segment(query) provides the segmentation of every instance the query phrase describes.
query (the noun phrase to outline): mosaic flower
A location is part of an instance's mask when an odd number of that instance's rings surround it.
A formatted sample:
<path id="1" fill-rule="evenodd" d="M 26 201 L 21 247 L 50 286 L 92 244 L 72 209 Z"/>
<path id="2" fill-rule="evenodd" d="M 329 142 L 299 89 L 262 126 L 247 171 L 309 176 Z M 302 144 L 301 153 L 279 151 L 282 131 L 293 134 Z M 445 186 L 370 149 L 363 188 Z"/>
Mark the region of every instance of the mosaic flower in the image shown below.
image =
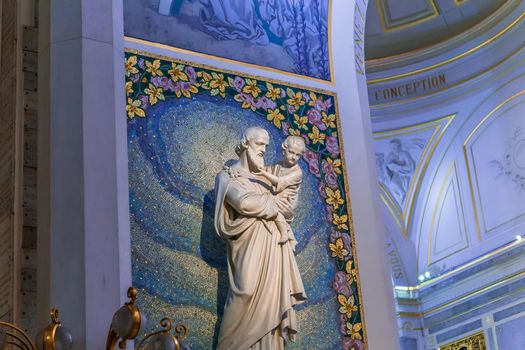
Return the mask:
<path id="1" fill-rule="evenodd" d="M 241 92 L 245 84 L 244 79 L 243 79 L 240 77 L 236 76 L 233 80 L 230 76 L 228 79 L 229 85 L 234 88 L 237 92 Z"/>
<path id="2" fill-rule="evenodd" d="M 346 279 L 345 273 L 341 271 L 337 271 L 334 275 L 334 279 L 332 283 L 333 288 L 337 293 L 342 294 L 346 296 L 352 295 L 352 290 Z"/>
<path id="3" fill-rule="evenodd" d="M 301 136 L 301 134 L 299 130 L 293 128 L 289 128 L 287 134 L 291 136 Z"/>
<path id="4" fill-rule="evenodd" d="M 171 65 L 171 69 L 168 70 L 168 73 L 173 81 L 175 82 L 182 81 L 188 81 L 188 77 L 184 71 L 184 65 L 180 64 L 172 63 Z"/>
<path id="5" fill-rule="evenodd" d="M 351 284 L 357 281 L 358 272 L 356 268 L 355 270 L 353 267 L 353 263 L 354 264 L 352 260 L 348 260 L 345 266 L 346 278 L 348 283 Z"/>
<path id="6" fill-rule="evenodd" d="M 281 88 L 274 88 L 274 87 L 271 83 L 267 82 L 266 85 L 267 91 L 265 95 L 268 98 L 275 101 L 276 99 L 281 97 Z"/>
<path id="7" fill-rule="evenodd" d="M 348 224 L 347 226 L 348 216 L 345 214 L 340 216 L 335 213 L 333 213 L 332 216 L 332 221 L 335 226 L 336 224 L 337 229 L 342 230 L 348 230 Z"/>
<path id="8" fill-rule="evenodd" d="M 246 94 L 250 94 L 254 97 L 253 98 L 259 97 L 258 96 L 261 91 L 261 89 L 256 85 L 258 84 L 257 80 L 253 79 L 246 78 L 246 84 L 243 88 L 242 91 Z"/>
<path id="9" fill-rule="evenodd" d="M 307 112 L 308 119 L 311 124 L 319 127 L 322 123 L 321 122 L 322 116 L 320 112 L 315 109 L 309 109 Z"/>
<path id="10" fill-rule="evenodd" d="M 306 116 L 302 116 L 302 117 L 296 114 L 294 114 L 294 122 L 300 130 L 301 129 L 308 130 L 307 124 L 308 120 L 308 117 Z"/>
<path id="11" fill-rule="evenodd" d="M 338 156 L 340 152 L 337 138 L 335 135 L 331 135 L 326 137 L 326 148 L 329 153 L 334 157 Z"/>
<path id="12" fill-rule="evenodd" d="M 163 90 L 160 86 L 156 88 L 153 84 L 149 83 L 148 88 L 144 89 L 144 91 L 148 96 L 148 101 L 150 105 L 154 105 L 155 104 L 160 100 L 165 100 L 165 98 L 163 94 Z"/>
<path id="13" fill-rule="evenodd" d="M 186 66 L 186 67 L 184 70 L 184 71 L 188 77 L 190 83 L 194 84 L 197 80 L 197 74 L 194 68 L 190 66 Z"/>
<path id="14" fill-rule="evenodd" d="M 323 133 L 321 133 L 319 129 L 315 126 L 312 127 L 312 132 L 310 133 L 308 133 L 308 137 L 312 140 L 313 144 L 319 143 L 324 144 L 326 135 Z"/>
<path id="15" fill-rule="evenodd" d="M 126 111 L 129 119 L 133 119 L 136 116 L 141 117 L 145 117 L 145 113 L 143 109 L 140 108 L 142 103 L 140 100 L 133 100 L 130 98 L 127 99 Z"/>
<path id="16" fill-rule="evenodd" d="M 214 72 L 212 72 L 212 79 L 209 84 L 211 90 L 210 92 L 211 96 L 216 96 L 214 95 L 220 94 L 221 97 L 225 97 L 225 90 L 228 86 L 228 84 L 224 79 L 224 75 L 222 74 L 218 74 Z"/>
<path id="17" fill-rule="evenodd" d="M 341 314 L 346 314 L 346 317 L 349 318 L 352 316 L 352 313 L 357 311 L 358 309 L 357 305 L 355 305 L 355 299 L 354 295 L 351 295 L 347 297 L 346 296 L 342 294 L 338 294 L 338 301 L 340 306 L 338 310 Z"/>
<path id="18" fill-rule="evenodd" d="M 294 108 L 294 110 L 298 110 L 301 106 L 305 105 L 305 100 L 304 102 L 303 96 L 301 92 L 298 92 L 294 93 L 292 89 L 288 88 L 287 91 L 287 96 L 289 97 L 286 102 L 286 103 Z"/>
<path id="19" fill-rule="evenodd" d="M 326 196 L 327 194 L 326 200 L 327 204 L 331 205 L 334 209 L 338 209 L 340 205 L 344 204 L 344 200 L 342 199 L 341 194 L 339 189 L 334 190 L 329 187 L 326 187 L 325 190 Z"/>
<path id="20" fill-rule="evenodd" d="M 325 161 L 326 163 L 332 170 L 333 171 L 338 174 L 342 174 L 342 170 L 341 169 L 342 163 L 340 159 L 335 159 L 327 158 Z"/>
<path id="21" fill-rule="evenodd" d="M 162 76 L 163 74 L 162 70 L 160 68 L 160 60 L 154 60 L 153 62 L 145 61 L 145 70 L 153 76 Z"/>
<path id="22" fill-rule="evenodd" d="M 342 260 L 349 254 L 348 250 L 344 247 L 344 243 L 342 239 L 340 237 L 336 239 L 334 243 L 329 243 L 329 248 L 332 254 L 332 257 L 336 257 Z"/>
<path id="23" fill-rule="evenodd" d="M 339 322 L 340 320 L 339 329 L 340 333 L 344 335 L 347 335 L 347 331 L 346 326 L 347 319 L 345 314 L 339 314 Z"/>
<path id="24" fill-rule="evenodd" d="M 196 86 L 192 84 L 185 82 L 183 82 L 179 81 L 175 86 L 175 92 L 176 96 L 180 98 L 182 96 L 189 98 L 191 98 L 192 93 L 193 94 L 198 93 L 198 90 Z"/>
<path id="25" fill-rule="evenodd" d="M 256 109 L 256 105 L 252 95 L 244 94 L 245 93 L 241 93 L 234 96 L 234 100 L 238 102 L 241 102 L 241 108 L 246 109 L 250 108 L 253 111 L 257 110 Z"/>
<path id="26" fill-rule="evenodd" d="M 267 98 L 266 96 L 261 96 L 256 102 L 256 107 L 265 110 L 265 111 L 269 109 L 276 109 L 277 107 L 276 103 L 272 100 Z"/>
<path id="27" fill-rule="evenodd" d="M 137 74 L 138 72 L 138 70 L 136 66 L 135 66 L 137 63 L 137 56 L 131 56 L 125 61 L 125 65 L 126 75 L 128 77 L 132 74 Z"/>
<path id="28" fill-rule="evenodd" d="M 351 338 L 357 340 L 362 340 L 361 332 L 362 328 L 362 324 L 361 323 L 357 323 L 353 324 L 349 322 L 346 323 L 347 330 L 347 334 L 350 335 Z"/>
<path id="29" fill-rule="evenodd" d="M 134 91 L 132 87 L 133 83 L 131 81 L 127 81 L 129 82 L 126 82 L 125 87 L 126 95 L 129 95 L 133 93 Z"/>
<path id="30" fill-rule="evenodd" d="M 281 121 L 285 119 L 284 115 L 281 114 L 278 108 L 274 110 L 269 110 L 269 112 L 267 115 L 267 120 L 271 121 L 277 128 L 281 128 Z"/>
<path id="31" fill-rule="evenodd" d="M 335 114 L 327 114 L 326 112 L 322 111 L 321 113 L 322 117 L 322 121 L 326 126 L 328 128 L 334 128 L 336 127 L 335 122 L 336 119 Z"/>
<path id="32" fill-rule="evenodd" d="M 343 350 L 365 350 L 364 345 L 362 341 L 350 338 L 351 337 L 343 337 L 343 342 L 342 340 L 343 346 Z"/>
<path id="33" fill-rule="evenodd" d="M 159 77 L 154 77 L 150 80 L 152 84 L 156 87 L 160 87 L 165 90 L 171 89 L 169 88 L 173 86 L 173 81 L 165 76 L 161 76 Z"/>

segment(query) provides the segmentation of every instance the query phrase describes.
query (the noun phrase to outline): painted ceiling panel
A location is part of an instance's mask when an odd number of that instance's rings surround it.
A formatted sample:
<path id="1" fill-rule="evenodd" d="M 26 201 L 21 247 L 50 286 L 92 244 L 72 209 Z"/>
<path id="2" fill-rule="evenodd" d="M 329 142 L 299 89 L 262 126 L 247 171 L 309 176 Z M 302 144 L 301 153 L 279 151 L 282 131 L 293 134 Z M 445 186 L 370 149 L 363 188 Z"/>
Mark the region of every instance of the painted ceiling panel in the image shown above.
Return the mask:
<path id="1" fill-rule="evenodd" d="M 124 30 L 126 36 L 199 53 L 242 62 L 253 65 L 278 70 L 321 80 L 331 80 L 329 40 L 329 20 L 330 0 L 273 0 L 203 0 L 199 1 L 183 0 L 124 0 Z"/>
<path id="2" fill-rule="evenodd" d="M 366 26 L 366 59 L 374 59 L 383 58 L 412 51 L 433 45 L 459 35 L 481 22 L 500 8 L 504 4 L 519 1 L 511 0 L 468 0 L 464 1 L 440 0 L 376 0 L 369 3 Z"/>
<path id="3" fill-rule="evenodd" d="M 473 187 L 479 202 L 474 204 L 479 206 L 479 224 L 483 233 L 488 234 L 499 227 L 510 224 L 516 219 L 525 215 L 525 117 L 525 101 L 515 104 L 511 103 L 516 101 L 509 100 L 497 111 L 483 120 L 466 145 L 470 173 Z M 490 148 L 486 147 L 490 143 Z"/>

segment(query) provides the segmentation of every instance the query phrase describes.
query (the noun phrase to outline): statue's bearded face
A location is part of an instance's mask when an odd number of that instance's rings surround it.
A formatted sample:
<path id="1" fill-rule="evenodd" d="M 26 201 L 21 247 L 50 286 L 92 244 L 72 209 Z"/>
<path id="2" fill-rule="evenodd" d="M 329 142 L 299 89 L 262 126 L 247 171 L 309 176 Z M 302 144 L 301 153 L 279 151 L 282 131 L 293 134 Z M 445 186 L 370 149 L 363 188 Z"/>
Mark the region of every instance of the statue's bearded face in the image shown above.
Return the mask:
<path id="1" fill-rule="evenodd" d="M 247 154 L 248 163 L 251 170 L 256 171 L 260 168 L 264 167 L 264 156 L 266 149 L 267 144 L 268 146 L 269 140 L 269 136 L 263 132 L 259 132 L 253 137 L 248 141 Z"/>

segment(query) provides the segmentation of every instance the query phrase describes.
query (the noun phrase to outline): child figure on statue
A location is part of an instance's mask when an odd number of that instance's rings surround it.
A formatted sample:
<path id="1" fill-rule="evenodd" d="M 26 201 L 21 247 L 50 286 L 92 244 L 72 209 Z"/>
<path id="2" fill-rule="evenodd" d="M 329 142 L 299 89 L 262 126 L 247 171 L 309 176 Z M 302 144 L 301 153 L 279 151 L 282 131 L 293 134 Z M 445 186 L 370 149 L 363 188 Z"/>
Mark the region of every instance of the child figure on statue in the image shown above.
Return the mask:
<path id="1" fill-rule="evenodd" d="M 282 144 L 282 159 L 280 163 L 270 166 L 267 170 L 263 169 L 259 169 L 261 175 L 268 179 L 274 187 L 274 191 L 279 194 L 283 192 L 283 190 L 288 189 L 287 194 L 292 193 L 287 197 L 293 209 L 297 206 L 298 195 L 302 178 L 302 171 L 300 167 L 297 163 L 302 156 L 305 150 L 304 138 L 297 136 L 288 136 Z M 293 220 L 293 212 L 283 214 L 280 212 L 275 222 L 281 235 L 278 243 L 290 242 L 294 251 L 297 243 L 289 223 Z"/>

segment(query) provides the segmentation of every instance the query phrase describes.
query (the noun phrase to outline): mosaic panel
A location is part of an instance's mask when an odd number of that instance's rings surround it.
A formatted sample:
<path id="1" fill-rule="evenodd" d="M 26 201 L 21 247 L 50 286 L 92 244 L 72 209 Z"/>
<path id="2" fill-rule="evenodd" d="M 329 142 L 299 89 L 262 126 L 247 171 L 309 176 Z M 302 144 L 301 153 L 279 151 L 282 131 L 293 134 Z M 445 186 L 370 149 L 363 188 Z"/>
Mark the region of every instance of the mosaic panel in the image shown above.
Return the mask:
<path id="1" fill-rule="evenodd" d="M 229 160 L 237 158 L 234 149 L 244 130 L 250 126 L 261 126 L 270 132 L 270 143 L 265 156 L 267 164 L 275 163 L 279 158 L 281 143 L 287 135 L 302 136 L 307 148 L 300 164 L 304 175 L 300 195 L 300 203 L 292 227 L 297 238 L 296 257 L 309 300 L 297 308 L 300 328 L 297 342 L 290 344 L 289 349 L 324 348 L 365 349 L 366 342 L 357 267 L 354 258 L 353 232 L 335 94 L 263 79 L 130 50 L 126 54 L 126 78 L 132 255 L 133 284 L 140 289 L 139 306 L 148 312 L 153 326 L 164 314 L 188 325 L 191 333 L 187 345 L 195 349 L 210 349 L 216 342 L 228 287 L 225 246 L 214 231 L 214 177 Z"/>

